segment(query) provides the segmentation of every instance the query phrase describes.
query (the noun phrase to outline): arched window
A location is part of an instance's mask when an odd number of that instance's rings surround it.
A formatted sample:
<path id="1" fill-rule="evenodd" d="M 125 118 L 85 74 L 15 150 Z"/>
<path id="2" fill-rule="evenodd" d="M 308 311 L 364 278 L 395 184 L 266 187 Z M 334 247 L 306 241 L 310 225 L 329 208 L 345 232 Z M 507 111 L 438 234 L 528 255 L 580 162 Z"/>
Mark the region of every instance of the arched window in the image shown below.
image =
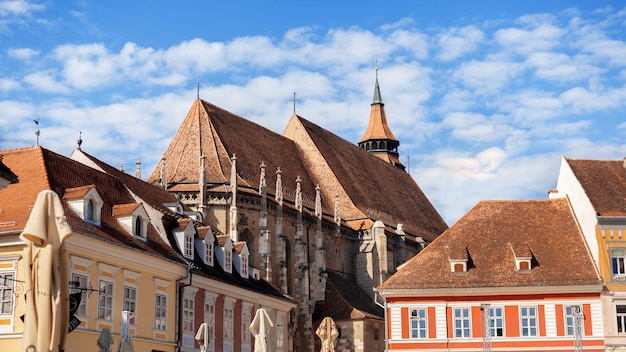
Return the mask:
<path id="1" fill-rule="evenodd" d="M 85 207 L 85 220 L 90 221 L 94 221 L 94 204 L 92 199 L 89 199 Z"/>
<path id="2" fill-rule="evenodd" d="M 386 149 L 386 142 L 382 141 L 381 143 L 380 141 L 380 149 Z"/>
<path id="3" fill-rule="evenodd" d="M 375 150 L 379 149 L 378 146 L 378 142 L 373 142 L 372 145 L 372 149 Z"/>
<path id="4" fill-rule="evenodd" d="M 142 222 L 141 217 L 137 216 L 135 220 L 135 225 L 133 230 L 134 230 L 133 232 L 135 236 L 140 236 L 141 238 L 142 232 Z"/>

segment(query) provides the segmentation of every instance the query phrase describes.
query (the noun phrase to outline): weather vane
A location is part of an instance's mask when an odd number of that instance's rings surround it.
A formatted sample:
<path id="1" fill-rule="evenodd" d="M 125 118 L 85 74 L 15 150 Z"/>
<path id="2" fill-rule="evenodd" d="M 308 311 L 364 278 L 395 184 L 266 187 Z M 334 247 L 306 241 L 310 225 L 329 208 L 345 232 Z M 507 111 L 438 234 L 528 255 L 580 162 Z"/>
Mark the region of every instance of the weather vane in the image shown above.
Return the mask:
<path id="1" fill-rule="evenodd" d="M 36 144 L 38 147 L 39 143 L 40 130 L 39 127 L 39 118 L 38 116 L 36 120 L 33 120 L 37 126 L 37 129 L 35 133 L 36 135 Z"/>

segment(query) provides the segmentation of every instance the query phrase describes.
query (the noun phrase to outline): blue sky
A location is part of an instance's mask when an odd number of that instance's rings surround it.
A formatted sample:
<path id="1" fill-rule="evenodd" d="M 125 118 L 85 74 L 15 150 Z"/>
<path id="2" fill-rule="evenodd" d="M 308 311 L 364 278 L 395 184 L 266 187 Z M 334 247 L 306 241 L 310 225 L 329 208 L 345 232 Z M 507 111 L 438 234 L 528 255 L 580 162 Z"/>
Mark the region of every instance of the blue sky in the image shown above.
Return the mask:
<path id="1" fill-rule="evenodd" d="M 281 134 L 292 111 L 292 92 L 298 93 L 297 113 L 356 144 L 366 127 L 375 80 L 374 64 L 378 59 L 380 88 L 392 131 L 400 140 L 401 160 L 450 225 L 481 199 L 543 199 L 556 184 L 561 157 L 600 159 L 622 159 L 626 154 L 626 6 L 617 1 L 321 1 L 308 3 L 280 1 L 73 1 L 69 2 L 0 0 L 0 151 L 36 144 L 34 119 L 40 118 L 40 145 L 69 156 L 81 132 L 84 151 L 134 174 L 135 160 L 141 158 L 144 178 L 150 173 L 196 97 L 196 83 L 200 75 L 200 97 Z"/>

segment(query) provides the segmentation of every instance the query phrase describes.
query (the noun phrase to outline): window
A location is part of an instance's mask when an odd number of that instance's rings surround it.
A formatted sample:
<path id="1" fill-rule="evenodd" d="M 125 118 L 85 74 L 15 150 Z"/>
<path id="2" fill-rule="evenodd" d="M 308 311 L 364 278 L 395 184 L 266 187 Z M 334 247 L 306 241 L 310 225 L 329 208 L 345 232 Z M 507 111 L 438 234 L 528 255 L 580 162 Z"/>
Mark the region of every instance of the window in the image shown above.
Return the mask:
<path id="1" fill-rule="evenodd" d="M 72 273 L 72 277 L 71 280 L 78 283 L 78 288 L 88 288 L 89 285 L 87 276 L 83 274 L 77 273 Z M 87 317 L 87 297 L 83 294 L 79 305 L 75 315 L 82 317 Z"/>
<path id="2" fill-rule="evenodd" d="M 188 233 L 185 233 L 184 238 L 184 256 L 188 258 L 193 258 L 193 235 Z"/>
<path id="3" fill-rule="evenodd" d="M 136 310 L 136 306 L 137 290 L 135 287 L 125 285 L 123 289 L 123 311 L 129 311 L 130 313 L 129 318 L 130 316 L 129 322 L 131 325 L 135 325 Z"/>
<path id="4" fill-rule="evenodd" d="M 242 309 L 241 324 L 242 342 L 245 343 L 250 343 L 251 341 L 251 333 L 249 329 L 249 327 L 251 323 L 251 306 L 247 304 L 244 304 Z"/>
<path id="5" fill-rule="evenodd" d="M 503 321 L 504 323 L 503 314 L 503 307 L 488 307 L 489 326 L 489 330 L 490 336 L 495 337 L 500 337 L 504 336 Z"/>
<path id="6" fill-rule="evenodd" d="M 135 219 L 134 229 L 133 233 L 135 236 L 142 237 L 143 232 L 142 231 L 142 221 L 141 217 L 137 216 Z"/>
<path id="7" fill-rule="evenodd" d="M 454 337 L 459 338 L 466 338 L 470 337 L 470 328 L 471 324 L 470 319 L 470 308 L 453 308 L 454 332 Z"/>
<path id="8" fill-rule="evenodd" d="M 214 327 L 215 325 L 215 296 L 210 295 L 205 292 L 204 315 L 204 322 L 208 324 L 208 327 L 210 332 L 210 336 L 215 337 L 214 333 L 215 331 Z M 209 351 L 213 351 L 213 345 L 211 342 L 209 345 Z"/>
<path id="9" fill-rule="evenodd" d="M 89 199 L 86 204 L 85 209 L 85 220 L 88 221 L 95 221 L 94 216 L 94 203 L 92 199 Z"/>
<path id="10" fill-rule="evenodd" d="M 246 255 L 241 255 L 241 276 L 245 278 L 249 277 L 248 276 L 248 256 Z"/>
<path id="11" fill-rule="evenodd" d="M 111 321 L 113 320 L 113 289 L 113 282 L 101 279 L 99 282 L 98 307 L 98 319 L 102 320 Z"/>
<path id="12" fill-rule="evenodd" d="M 13 311 L 14 292 L 15 276 L 15 272 L 4 271 L 0 271 L 0 315 L 12 315 Z"/>
<path id="13" fill-rule="evenodd" d="M 284 313 L 280 312 L 278 314 L 277 312 L 276 323 L 276 347 L 281 349 L 284 345 Z"/>
<path id="14" fill-rule="evenodd" d="M 626 333 L 626 305 L 617 305 L 616 307 L 617 327 L 617 332 L 621 334 L 622 334 Z"/>
<path id="15" fill-rule="evenodd" d="M 224 266 L 224 270 L 227 272 L 231 273 L 232 271 L 232 251 L 226 248 L 224 250 L 224 262 L 225 262 Z"/>
<path id="16" fill-rule="evenodd" d="M 427 309 L 411 309 L 410 317 L 409 318 L 410 320 L 411 338 L 427 338 Z"/>
<path id="17" fill-rule="evenodd" d="M 582 316 L 582 311 L 580 305 L 574 305 L 570 306 L 564 306 L 565 312 L 565 328 L 567 336 L 574 336 L 576 331 L 580 335 L 578 336 L 582 336 L 582 324 L 581 320 Z"/>
<path id="18" fill-rule="evenodd" d="M 167 298 L 164 294 L 156 293 L 155 296 L 155 323 L 154 328 L 158 330 L 167 330 L 166 320 L 166 316 Z"/>
<path id="19" fill-rule="evenodd" d="M 213 247 L 213 243 L 210 241 L 205 241 L 205 256 L 204 260 L 205 264 L 212 266 L 213 266 L 213 252 L 214 248 Z"/>
<path id="20" fill-rule="evenodd" d="M 182 313 L 183 315 L 182 319 L 183 319 L 182 325 L 184 331 L 189 332 L 193 332 L 194 328 L 194 299 L 191 297 L 185 297 L 183 300 L 183 309 Z"/>
<path id="21" fill-rule="evenodd" d="M 232 340 L 233 338 L 233 310 L 232 306 L 227 307 L 226 305 L 224 308 L 224 320 L 223 318 L 224 328 L 223 335 L 224 339 L 228 340 Z"/>
<path id="22" fill-rule="evenodd" d="M 625 250 L 612 250 L 611 253 L 612 272 L 614 277 L 626 277 L 625 262 Z"/>
<path id="23" fill-rule="evenodd" d="M 520 307 L 521 317 L 521 335 L 525 337 L 537 336 L 537 311 L 536 307 Z"/>

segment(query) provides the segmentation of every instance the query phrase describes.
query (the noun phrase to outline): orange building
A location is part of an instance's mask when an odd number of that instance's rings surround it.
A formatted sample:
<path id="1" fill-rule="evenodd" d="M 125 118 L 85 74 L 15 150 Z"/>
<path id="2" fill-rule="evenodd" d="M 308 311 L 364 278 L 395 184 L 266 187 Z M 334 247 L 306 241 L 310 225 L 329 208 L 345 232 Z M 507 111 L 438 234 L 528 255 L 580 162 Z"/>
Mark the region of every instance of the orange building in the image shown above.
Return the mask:
<path id="1" fill-rule="evenodd" d="M 385 298 L 387 345 L 388 351 L 412 351 L 417 350 L 440 351 L 604 351 L 602 306 L 600 299 L 602 283 L 569 202 L 565 199 L 522 201 L 482 201 L 416 256 L 399 269 L 397 273 L 377 288 L 379 295 Z"/>

